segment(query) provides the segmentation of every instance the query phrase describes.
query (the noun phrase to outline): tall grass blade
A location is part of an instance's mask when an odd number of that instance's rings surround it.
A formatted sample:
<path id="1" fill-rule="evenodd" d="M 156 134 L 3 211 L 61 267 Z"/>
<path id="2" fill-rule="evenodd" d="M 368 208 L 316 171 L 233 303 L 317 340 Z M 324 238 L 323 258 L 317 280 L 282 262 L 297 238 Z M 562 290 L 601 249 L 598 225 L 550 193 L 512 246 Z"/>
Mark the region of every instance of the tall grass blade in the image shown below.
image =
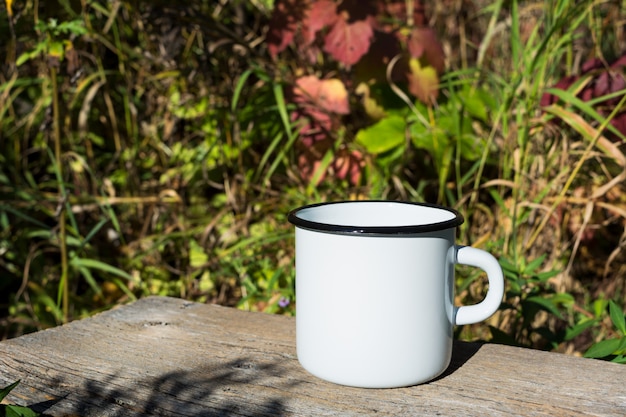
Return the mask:
<path id="1" fill-rule="evenodd" d="M 71 265 L 77 268 L 86 268 L 95 269 L 126 279 L 130 281 L 133 279 L 131 275 L 124 271 L 118 268 L 98 260 L 94 259 L 87 259 L 85 258 L 73 257 L 70 262 Z"/>

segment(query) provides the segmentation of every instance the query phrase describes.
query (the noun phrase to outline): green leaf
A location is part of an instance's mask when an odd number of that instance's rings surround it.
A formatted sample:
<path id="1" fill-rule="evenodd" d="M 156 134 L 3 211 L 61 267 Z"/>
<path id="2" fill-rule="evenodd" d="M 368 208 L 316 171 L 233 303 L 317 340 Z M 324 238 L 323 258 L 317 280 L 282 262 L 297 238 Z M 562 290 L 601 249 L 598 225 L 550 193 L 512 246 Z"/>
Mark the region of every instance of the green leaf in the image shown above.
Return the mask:
<path id="1" fill-rule="evenodd" d="M 574 303 L 574 298 L 571 294 L 567 293 L 555 293 L 557 294 L 553 294 L 550 298 L 552 302 L 558 305 L 570 305 Z"/>
<path id="2" fill-rule="evenodd" d="M 84 246 L 88 244 L 88 243 L 108 221 L 108 219 L 104 218 L 103 218 L 92 229 L 88 234 L 82 241 L 80 244 L 80 248 L 86 247 Z"/>
<path id="3" fill-rule="evenodd" d="M 18 386 L 21 381 L 22 380 L 17 380 L 17 381 L 4 388 L 0 389 L 0 401 L 2 401 L 14 388 Z"/>
<path id="4" fill-rule="evenodd" d="M 587 319 L 566 330 L 565 339 L 567 341 L 571 340 L 580 334 L 585 330 L 595 325 L 599 322 L 599 319 Z"/>
<path id="5" fill-rule="evenodd" d="M 611 320 L 616 328 L 622 333 L 622 335 L 626 336 L 626 318 L 623 311 L 621 309 L 616 303 L 611 300 L 609 303 L 609 308 Z"/>
<path id="6" fill-rule="evenodd" d="M 37 301 L 42 304 L 46 306 L 50 313 L 52 313 L 58 322 L 62 322 L 64 318 L 63 313 L 58 304 L 49 296 L 42 290 L 38 290 L 40 291 L 37 296 Z M 63 286 L 59 286 L 60 290 Z"/>
<path id="7" fill-rule="evenodd" d="M 189 258 L 190 265 L 194 268 L 202 267 L 204 265 L 208 262 L 208 256 L 204 248 L 199 245 L 195 240 L 190 240 L 190 245 L 189 251 L 190 249 Z"/>
<path id="8" fill-rule="evenodd" d="M 532 275 L 535 269 L 536 270 L 541 265 L 546 257 L 546 255 L 544 254 L 527 264 L 527 265 L 524 269 L 524 274 L 528 275 Z"/>
<path id="9" fill-rule="evenodd" d="M 8 205 L 0 204 L 0 211 L 5 211 L 10 213 L 16 216 L 43 229 L 49 230 L 49 226 L 30 216 Z"/>
<path id="10" fill-rule="evenodd" d="M 248 69 L 242 73 L 239 78 L 235 87 L 231 103 L 231 111 L 234 113 L 237 109 L 238 104 L 240 95 L 242 90 L 246 84 L 246 82 L 249 77 L 253 72 L 253 69 Z"/>
<path id="11" fill-rule="evenodd" d="M 626 356 L 622 355 L 619 355 L 614 358 L 611 362 L 619 363 L 622 364 L 626 364 Z"/>
<path id="12" fill-rule="evenodd" d="M 112 281 L 124 292 L 126 296 L 128 296 L 131 301 L 136 301 L 137 299 L 135 295 L 130 290 L 127 285 L 118 278 L 113 278 Z"/>
<path id="13" fill-rule="evenodd" d="M 482 101 L 477 95 L 469 94 L 463 94 L 461 98 L 463 103 L 464 107 L 471 116 L 482 121 L 486 122 L 488 116 L 486 107 Z"/>
<path id="14" fill-rule="evenodd" d="M 596 121 L 600 123 L 604 122 L 605 118 L 596 111 L 589 102 L 586 102 L 578 98 L 573 92 L 556 88 L 550 88 L 546 92 L 559 98 L 565 102 L 572 105 L 577 108 L 577 110 L 581 111 L 591 117 Z M 622 139 L 626 139 L 623 134 L 612 125 L 610 124 L 605 128 Z M 567 115 L 555 105 L 554 110 L 555 110 L 554 114 L 562 119 L 567 121 Z M 623 95 L 623 91 L 620 95 Z M 575 128 L 577 126 L 571 126 Z"/>
<path id="15" fill-rule="evenodd" d="M 584 357 L 589 358 L 602 358 L 614 354 L 626 340 L 626 337 L 621 339 L 610 339 L 601 341 L 593 345 L 585 352 Z"/>
<path id="16" fill-rule="evenodd" d="M 540 307 L 556 316 L 562 320 L 562 315 L 552 297 L 546 298 L 539 296 L 531 296 L 533 297 L 528 297 L 526 301 L 539 305 Z"/>
<path id="17" fill-rule="evenodd" d="M 52 41 L 48 46 L 48 54 L 50 57 L 57 58 L 61 60 L 64 58 L 64 54 L 65 50 L 64 45 L 62 42 L 58 41 Z"/>
<path id="18" fill-rule="evenodd" d="M 37 417 L 41 415 L 27 407 L 20 406 L 14 405 L 4 405 L 5 417 Z"/>
<path id="19" fill-rule="evenodd" d="M 460 148 L 462 158 L 468 161 L 475 161 L 479 159 L 482 154 L 483 150 L 483 146 L 481 138 L 478 137 L 473 134 L 460 134 L 457 144 Z"/>
<path id="20" fill-rule="evenodd" d="M 604 299 L 598 299 L 593 302 L 593 310 L 595 317 L 599 318 L 599 317 L 603 316 L 604 312 L 605 312 L 608 305 L 608 301 Z"/>
<path id="21" fill-rule="evenodd" d="M 367 128 L 359 130 L 356 136 L 356 141 L 360 144 L 365 147 L 368 152 L 374 154 L 378 154 L 386 152 L 403 144 L 406 137 L 406 122 L 404 118 L 396 115 L 390 115 L 371 126 Z"/>
<path id="22" fill-rule="evenodd" d="M 542 272 L 535 275 L 539 280 L 540 282 L 544 282 L 553 277 L 554 277 L 560 273 L 560 271 L 556 270 L 552 270 L 550 271 Z"/>
<path id="23" fill-rule="evenodd" d="M 513 272 L 518 275 L 518 269 L 514 263 L 507 258 L 505 257 L 500 257 L 499 259 L 499 263 L 502 268 L 506 271 Z"/>
<path id="24" fill-rule="evenodd" d="M 85 279 L 85 280 L 92 289 L 96 294 L 101 295 L 102 291 L 100 287 L 97 283 L 93 276 L 88 268 L 83 267 L 79 267 L 81 268 L 78 268 L 81 274 Z"/>

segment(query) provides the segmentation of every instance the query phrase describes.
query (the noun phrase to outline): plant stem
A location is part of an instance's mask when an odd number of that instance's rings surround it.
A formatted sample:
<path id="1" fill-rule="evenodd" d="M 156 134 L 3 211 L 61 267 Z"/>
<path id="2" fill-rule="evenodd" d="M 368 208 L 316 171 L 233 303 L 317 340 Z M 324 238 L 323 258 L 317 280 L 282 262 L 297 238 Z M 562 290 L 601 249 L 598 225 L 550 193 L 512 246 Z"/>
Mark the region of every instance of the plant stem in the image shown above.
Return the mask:
<path id="1" fill-rule="evenodd" d="M 58 171 L 58 183 L 59 195 L 61 199 L 58 212 L 59 230 L 58 237 L 61 256 L 61 269 L 60 290 L 62 294 L 62 303 L 63 321 L 67 323 L 69 314 L 69 296 L 68 273 L 67 244 L 66 246 L 66 218 L 65 213 L 66 199 L 65 190 L 62 183 L 63 179 L 62 157 L 61 153 L 60 120 L 58 93 L 57 74 L 56 67 L 51 66 L 50 71 L 52 86 L 53 125 L 54 155 Z"/>

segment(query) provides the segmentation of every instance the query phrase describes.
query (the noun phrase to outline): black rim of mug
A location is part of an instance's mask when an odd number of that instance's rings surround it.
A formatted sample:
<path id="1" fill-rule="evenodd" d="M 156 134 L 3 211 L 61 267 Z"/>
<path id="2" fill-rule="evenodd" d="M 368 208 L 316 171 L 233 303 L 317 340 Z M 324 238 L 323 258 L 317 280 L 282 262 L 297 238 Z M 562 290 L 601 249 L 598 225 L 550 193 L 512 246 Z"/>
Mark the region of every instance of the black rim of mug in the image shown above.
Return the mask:
<path id="1" fill-rule="evenodd" d="M 303 206 L 293 210 L 288 213 L 288 221 L 298 228 L 314 231 L 338 234 L 361 235 L 405 235 L 432 232 L 455 228 L 464 222 L 464 218 L 459 212 L 454 209 L 436 204 L 389 200 L 356 200 L 352 201 L 340 201 L 317 203 Z M 368 203 L 382 203 L 405 204 L 432 208 L 446 211 L 452 213 L 455 217 L 449 220 L 434 223 L 414 225 L 392 226 L 371 226 L 341 225 L 324 223 L 307 220 L 297 216 L 300 212 L 312 208 L 337 204 L 366 204 Z"/>

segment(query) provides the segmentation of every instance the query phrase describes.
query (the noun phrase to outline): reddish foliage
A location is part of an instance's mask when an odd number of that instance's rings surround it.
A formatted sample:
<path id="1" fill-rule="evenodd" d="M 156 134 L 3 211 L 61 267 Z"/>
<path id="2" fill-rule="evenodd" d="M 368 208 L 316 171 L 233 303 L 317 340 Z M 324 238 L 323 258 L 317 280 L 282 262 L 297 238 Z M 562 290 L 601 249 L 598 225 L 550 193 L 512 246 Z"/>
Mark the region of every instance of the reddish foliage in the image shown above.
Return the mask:
<path id="1" fill-rule="evenodd" d="M 269 26 L 269 31 L 267 36 L 268 48 L 271 55 L 275 56 L 282 51 L 293 42 L 295 34 L 298 29 L 300 23 L 304 18 L 307 11 L 307 2 L 296 0 L 281 0 L 276 3 Z"/>
<path id="2" fill-rule="evenodd" d="M 269 52 L 274 58 L 292 44 L 312 64 L 316 63 L 322 51 L 330 56 L 345 69 L 352 69 L 355 77 L 349 87 L 354 88 L 360 81 L 387 83 L 386 70 L 393 57 L 400 56 L 391 73 L 391 81 L 406 83 L 411 93 L 419 99 L 429 104 L 435 102 L 438 92 L 438 77 L 445 67 L 443 50 L 433 30 L 426 27 L 426 19 L 422 2 L 416 1 L 410 20 L 407 16 L 406 2 L 401 0 L 276 0 L 267 38 Z M 299 163 L 302 176 L 306 179 L 311 179 L 326 152 L 334 146 L 334 133 L 341 125 L 341 116 L 350 113 L 348 95 L 344 84 L 338 79 L 321 80 L 313 75 L 297 78 L 292 94 L 292 99 L 298 109 L 291 114 L 292 121 L 300 121 Z M 335 157 L 329 168 L 336 178 L 347 179 L 354 184 L 358 183 L 364 160 L 362 154 L 342 148 L 336 152 Z"/>
<path id="3" fill-rule="evenodd" d="M 436 69 L 437 73 L 442 73 L 445 68 L 444 53 L 443 48 L 439 42 L 433 29 L 426 27 L 415 27 L 412 31 L 409 37 L 408 44 L 408 49 L 412 57 L 419 58 L 423 57 L 428 64 Z"/>
<path id="4" fill-rule="evenodd" d="M 337 11 L 337 7 L 335 2 L 331 0 L 320 0 L 313 3 L 303 23 L 303 35 L 304 45 L 310 45 L 315 41 L 316 33 L 328 26 L 332 26 L 338 18 Z"/>
<path id="5" fill-rule="evenodd" d="M 609 65 L 607 65 L 599 58 L 590 59 L 581 66 L 581 72 L 580 76 L 567 76 L 560 80 L 554 87 L 558 89 L 566 90 L 583 78 L 589 78 L 582 90 L 577 93 L 577 97 L 584 101 L 588 101 L 602 97 L 606 95 L 626 89 L 626 80 L 625 76 L 626 68 L 626 53 Z M 601 116 L 608 117 L 622 98 L 620 95 L 603 101 L 593 107 Z M 610 123 L 622 134 L 626 135 L 626 112 L 622 111 L 613 118 Z M 542 97 L 540 103 L 542 107 L 557 103 L 559 99 L 554 94 L 545 93 Z M 607 135 L 608 138 L 613 135 Z"/>
<path id="6" fill-rule="evenodd" d="M 333 171 L 335 176 L 340 179 L 347 179 L 351 184 L 356 185 L 360 182 L 362 168 L 364 167 L 365 163 L 363 156 L 360 152 L 356 150 L 350 151 L 346 149 L 342 149 L 336 155 L 331 168 Z"/>
<path id="7" fill-rule="evenodd" d="M 348 95 L 343 83 L 337 79 L 320 80 L 315 76 L 304 76 L 297 80 L 293 92 L 293 100 L 298 106 L 298 110 L 292 113 L 292 121 L 302 120 L 300 131 L 300 136 L 303 143 L 308 146 L 312 146 L 317 142 L 326 139 L 331 131 L 339 125 L 339 115 L 348 114 L 349 110 Z"/>
<path id="8" fill-rule="evenodd" d="M 399 43 L 407 43 L 407 38 L 395 23 L 390 25 L 390 21 L 403 22 L 407 20 L 405 2 L 400 0 L 387 1 L 381 0 L 344 0 L 340 2 L 329 0 L 278 0 L 275 6 L 267 39 L 270 54 L 274 57 L 292 43 L 296 43 L 301 52 L 307 53 L 307 49 L 315 47 L 315 42 L 321 32 L 327 33 L 323 37 L 323 50 L 331 55 L 337 61 L 347 66 L 355 65 L 369 51 L 373 41 L 381 34 L 393 34 Z M 424 8 L 421 2 L 416 2 L 413 13 L 413 26 L 408 49 L 413 58 L 423 58 L 439 72 L 443 72 L 443 50 L 433 31 L 425 26 Z"/>
<path id="9" fill-rule="evenodd" d="M 358 62 L 361 58 L 369 49 L 373 32 L 372 26 L 366 20 L 361 20 L 349 23 L 347 17 L 342 14 L 336 21 L 329 33 L 325 37 L 324 51 L 328 53 L 338 61 L 350 66 Z"/>
<path id="10" fill-rule="evenodd" d="M 293 92 L 293 101 L 298 105 L 298 109 L 291 114 L 292 121 L 300 121 L 300 153 L 298 161 L 301 176 L 309 181 L 315 174 L 321 163 L 321 159 L 327 150 L 333 145 L 330 133 L 338 128 L 341 122 L 340 117 L 350 112 L 347 91 L 341 81 L 337 79 L 331 79 L 321 80 L 314 76 L 305 76 L 297 79 Z M 330 165 L 330 170 L 336 178 L 349 180 L 354 186 L 359 183 L 364 162 L 362 155 L 357 151 L 348 151 L 342 148 L 334 155 L 334 159 Z M 319 181 L 323 180 L 326 176 L 325 172 L 319 176 Z"/>
<path id="11" fill-rule="evenodd" d="M 341 149 L 336 153 L 335 158 L 330 165 L 328 172 L 322 172 L 317 180 L 316 185 L 320 184 L 326 177 L 329 172 L 333 177 L 342 180 L 347 180 L 353 185 L 358 185 L 361 179 L 362 174 L 362 170 L 365 165 L 365 160 L 362 154 L 356 150 Z M 301 152 L 298 158 L 298 164 L 300 171 L 300 175 L 307 180 L 311 180 L 321 165 L 321 161 L 317 152 L 314 149 L 308 148 Z"/>

